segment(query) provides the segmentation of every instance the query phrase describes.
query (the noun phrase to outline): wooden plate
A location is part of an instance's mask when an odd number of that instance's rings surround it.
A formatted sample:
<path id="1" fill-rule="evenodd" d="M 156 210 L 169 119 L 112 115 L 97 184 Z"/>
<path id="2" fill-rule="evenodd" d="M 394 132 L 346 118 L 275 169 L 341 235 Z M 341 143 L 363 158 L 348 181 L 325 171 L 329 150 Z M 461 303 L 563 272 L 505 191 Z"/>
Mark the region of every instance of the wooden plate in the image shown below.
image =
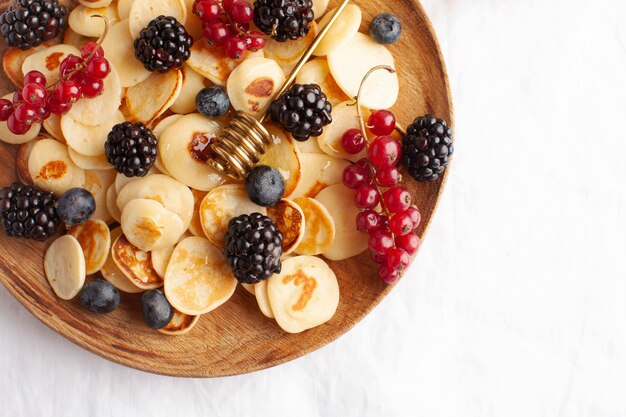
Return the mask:
<path id="1" fill-rule="evenodd" d="M 376 268 L 367 253 L 347 261 L 330 263 L 339 278 L 341 297 L 338 312 L 331 322 L 298 335 L 291 335 L 284 332 L 271 320 L 265 318 L 258 309 L 255 298 L 240 287 L 230 301 L 214 312 L 202 317 L 195 329 L 185 336 L 177 337 L 166 336 L 150 329 L 143 323 L 139 296 L 123 295 L 120 308 L 106 317 L 87 314 L 77 300 L 65 302 L 55 297 L 43 274 L 43 257 L 47 244 L 9 238 L 0 232 L 0 280 L 14 297 L 46 325 L 80 346 L 105 358 L 130 367 L 158 374 L 189 377 L 214 377 L 241 374 L 275 366 L 307 354 L 333 341 L 350 329 L 371 311 L 394 287 L 382 284 L 376 277 Z M 396 59 L 401 85 L 400 99 L 393 111 L 404 126 L 416 117 L 430 112 L 453 123 L 452 102 L 444 62 L 431 25 L 422 7 L 417 0 L 361 0 L 355 2 L 363 8 L 364 18 L 363 32 L 375 14 L 391 11 L 402 18 L 404 31 L 401 40 L 390 48 Z M 434 213 L 446 180 L 446 175 L 434 184 L 408 184 L 423 215 L 423 222 L 418 234 L 423 238 Z M 15 166 L 16 147 L 0 143 L 0 158 L 4 164 L 0 174 L 0 186 L 8 185 L 16 179 Z M 0 77 L 0 96 L 15 89 L 3 73 Z"/>

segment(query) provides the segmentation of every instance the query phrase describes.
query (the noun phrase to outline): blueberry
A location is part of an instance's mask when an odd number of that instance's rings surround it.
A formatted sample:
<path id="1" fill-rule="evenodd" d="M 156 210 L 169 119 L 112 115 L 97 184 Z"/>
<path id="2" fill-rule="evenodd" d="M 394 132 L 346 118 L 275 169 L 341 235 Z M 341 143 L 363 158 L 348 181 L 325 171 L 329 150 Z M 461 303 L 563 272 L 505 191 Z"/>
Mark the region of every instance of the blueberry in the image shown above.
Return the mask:
<path id="1" fill-rule="evenodd" d="M 218 86 L 203 88 L 196 96 L 196 106 L 198 111 L 205 116 L 211 118 L 216 118 L 226 113 L 230 106 L 230 101 L 227 94 L 224 89 Z"/>
<path id="2" fill-rule="evenodd" d="M 385 45 L 395 43 L 400 37 L 402 30 L 402 24 L 398 17 L 391 14 L 385 13 L 376 16 L 370 25 L 370 35 L 377 43 Z"/>
<path id="3" fill-rule="evenodd" d="M 96 202 L 92 194 L 87 190 L 80 188 L 74 188 L 65 192 L 58 200 L 57 211 L 58 217 L 67 225 L 71 227 L 79 224 L 83 224 L 92 217 L 96 209 Z"/>
<path id="4" fill-rule="evenodd" d="M 120 300 L 120 295 L 117 289 L 110 283 L 102 279 L 97 279 L 86 284 L 83 288 L 80 295 L 80 300 L 83 306 L 90 312 L 98 314 L 106 314 L 112 312 L 119 306 Z"/>
<path id="5" fill-rule="evenodd" d="M 285 181 L 281 174 L 274 168 L 267 166 L 258 166 L 247 176 L 245 185 L 248 195 L 252 202 L 264 207 L 271 207 L 277 204 L 281 199 L 285 192 Z"/>
<path id="6" fill-rule="evenodd" d="M 174 314 L 174 310 L 169 303 L 161 290 L 152 290 L 145 292 L 141 297 L 144 320 L 149 327 L 156 329 L 160 329 L 166 326 L 171 320 Z"/>

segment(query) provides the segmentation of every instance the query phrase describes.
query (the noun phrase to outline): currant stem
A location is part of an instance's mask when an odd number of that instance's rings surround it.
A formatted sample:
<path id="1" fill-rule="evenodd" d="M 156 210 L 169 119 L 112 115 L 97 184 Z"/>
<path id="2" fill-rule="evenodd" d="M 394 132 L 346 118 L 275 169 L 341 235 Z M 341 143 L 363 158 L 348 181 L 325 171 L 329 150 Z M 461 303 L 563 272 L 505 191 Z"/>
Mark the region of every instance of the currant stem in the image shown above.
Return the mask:
<path id="1" fill-rule="evenodd" d="M 359 121 L 361 132 L 365 140 L 367 139 L 366 125 L 361 112 L 360 99 L 362 92 L 364 86 L 369 77 L 375 72 L 379 70 L 385 70 L 392 74 L 396 72 L 394 68 L 386 65 L 379 65 L 369 70 L 363 78 L 360 84 L 356 97 L 354 99 L 355 103 L 351 105 L 356 105 L 357 109 L 357 114 Z"/>

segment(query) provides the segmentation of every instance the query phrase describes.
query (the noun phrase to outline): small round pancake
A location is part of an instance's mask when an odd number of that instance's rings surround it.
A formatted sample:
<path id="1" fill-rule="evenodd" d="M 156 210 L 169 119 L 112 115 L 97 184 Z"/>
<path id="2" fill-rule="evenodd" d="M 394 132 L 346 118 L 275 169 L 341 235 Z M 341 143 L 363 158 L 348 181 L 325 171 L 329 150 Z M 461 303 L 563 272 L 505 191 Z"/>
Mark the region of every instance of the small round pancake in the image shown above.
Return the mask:
<path id="1" fill-rule="evenodd" d="M 260 57 L 254 57 L 246 60 L 233 70 L 228 79 L 227 84 L 227 88 L 228 96 L 234 109 L 256 117 L 262 114 L 266 108 L 271 102 L 285 81 L 285 76 L 281 68 L 274 60 Z"/>
<path id="2" fill-rule="evenodd" d="M 200 208 L 202 201 L 205 197 L 207 193 L 202 191 L 194 190 L 192 188 L 192 193 L 194 197 L 194 204 L 193 215 L 192 220 L 188 229 L 191 234 L 195 236 L 205 237 L 204 232 L 202 228 L 202 222 L 200 214 Z"/>
<path id="3" fill-rule="evenodd" d="M 194 316 L 185 314 L 175 309 L 174 310 L 174 314 L 170 322 L 163 328 L 157 331 L 166 335 L 177 336 L 183 335 L 189 333 L 199 320 L 200 316 L 198 315 Z"/>
<path id="4" fill-rule="evenodd" d="M 128 120 L 134 123 L 141 122 L 146 125 L 150 125 L 160 116 L 167 111 L 172 104 L 176 101 L 180 94 L 183 83 L 183 77 L 180 70 L 171 70 L 165 73 L 153 73 L 145 80 L 127 89 L 125 95 L 125 103 L 128 113 Z"/>
<path id="5" fill-rule="evenodd" d="M 117 193 L 116 188 L 114 183 L 106 190 L 106 206 L 108 211 L 113 219 L 117 222 L 121 222 L 121 211 L 117 205 Z"/>
<path id="6" fill-rule="evenodd" d="M 320 258 L 308 256 L 301 256 L 284 260 L 282 267 L 282 273 L 273 275 L 269 280 L 267 290 L 271 308 L 280 327 L 288 333 L 298 333 L 320 325 L 330 320 L 334 315 L 337 309 L 339 301 L 339 286 L 335 274 L 325 262 Z"/>
<path id="7" fill-rule="evenodd" d="M 163 280 L 152 267 L 150 253 L 141 250 L 130 243 L 123 233 L 113 243 L 111 250 L 113 260 L 122 273 L 136 286 L 144 290 L 148 290 L 158 288 L 163 285 Z"/>
<path id="8" fill-rule="evenodd" d="M 118 193 L 127 185 L 132 182 L 136 181 L 151 175 L 158 174 L 159 172 L 157 168 L 153 166 L 144 177 L 127 177 L 121 173 L 117 173 L 115 181 L 116 191 Z"/>
<path id="9" fill-rule="evenodd" d="M 333 107 L 332 112 L 333 123 L 325 128 L 322 134 L 318 138 L 318 144 L 322 151 L 328 155 L 336 158 L 348 160 L 354 162 L 367 157 L 367 147 L 357 154 L 351 154 L 345 151 L 342 144 L 343 135 L 350 129 L 360 129 L 360 125 L 356 106 L 353 101 L 345 101 Z M 368 121 L 369 113 L 366 109 L 361 109 L 363 118 Z"/>
<path id="10" fill-rule="evenodd" d="M 50 114 L 50 116 L 43 122 L 43 126 L 46 132 L 50 135 L 55 139 L 62 143 L 67 143 L 63 135 L 60 123 L 61 116 L 56 114 Z"/>
<path id="11" fill-rule="evenodd" d="M 327 34 L 314 51 L 314 55 L 319 56 L 325 56 L 346 43 L 358 32 L 362 19 L 362 13 L 360 8 L 354 4 L 349 4 L 342 12 L 338 19 L 334 23 Z M 328 12 L 319 24 L 319 28 L 324 28 L 329 22 L 335 13 L 336 8 Z"/>
<path id="12" fill-rule="evenodd" d="M 27 57 L 45 48 L 45 47 L 40 46 L 38 47 L 32 48 L 25 51 L 15 47 L 8 48 L 4 53 L 2 59 L 2 63 L 4 72 L 10 80 L 14 83 L 16 87 L 21 88 L 23 87 L 23 80 L 24 76 L 22 70 L 22 65 Z"/>
<path id="13" fill-rule="evenodd" d="M 79 0 L 79 4 L 80 3 L 85 6 L 91 8 L 96 8 L 105 7 L 111 4 L 113 0 Z"/>
<path id="14" fill-rule="evenodd" d="M 192 192 L 188 187 L 174 179 L 166 175 L 160 174 L 156 174 L 141 178 L 131 182 L 124 186 L 118 194 L 117 204 L 121 211 L 123 212 L 127 204 L 133 200 L 138 199 L 145 199 L 154 200 L 160 203 L 167 209 L 177 214 L 181 218 L 185 231 L 189 226 L 193 215 L 194 199 Z"/>
<path id="15" fill-rule="evenodd" d="M 144 292 L 145 290 L 136 286 L 128 278 L 115 263 L 112 256 L 112 251 L 109 251 L 109 254 L 100 272 L 104 278 L 119 290 L 123 292 L 132 294 Z M 111 231 L 111 241 L 114 242 L 122 235 L 122 231 L 120 227 L 118 227 Z"/>
<path id="16" fill-rule="evenodd" d="M 360 233 L 356 227 L 356 218 L 359 212 L 354 203 L 354 191 L 349 189 L 342 184 L 338 184 L 329 187 L 320 192 L 316 199 L 327 208 L 328 212 L 332 215 L 335 225 L 336 232 L 335 239 L 331 248 L 323 253 L 326 258 L 335 261 L 345 260 L 361 253 L 367 249 L 368 245 L 368 238 L 367 234 Z"/>
<path id="17" fill-rule="evenodd" d="M 293 252 L 300 244 L 304 236 L 306 227 L 305 224 L 305 215 L 299 206 L 292 201 L 283 198 L 279 203 L 274 206 L 267 209 L 267 214 L 274 222 L 283 235 L 283 255 L 287 255 Z"/>
<path id="18" fill-rule="evenodd" d="M 254 286 L 254 292 L 259 308 L 263 315 L 269 318 L 275 318 L 274 314 L 272 311 L 269 300 L 267 288 L 268 288 L 268 281 L 262 281 Z"/>
<path id="19" fill-rule="evenodd" d="M 285 42 L 279 42 L 273 39 L 269 39 L 262 51 L 265 55 L 265 57 L 275 61 L 279 65 L 288 69 L 294 66 L 299 60 L 318 34 L 318 25 L 312 21 L 308 35 L 294 40 L 288 40 Z"/>
<path id="20" fill-rule="evenodd" d="M 77 48 L 77 49 L 81 49 L 86 43 L 93 42 L 97 41 L 97 39 L 93 37 L 87 37 L 77 33 L 67 26 L 63 35 L 63 44 L 71 45 Z"/>
<path id="21" fill-rule="evenodd" d="M 68 115 L 61 116 L 61 128 L 68 145 L 80 154 L 88 156 L 100 156 L 105 154 L 105 144 L 109 134 L 114 126 L 125 121 L 124 115 L 118 109 L 112 117 L 99 126 L 88 126 L 74 120 Z"/>
<path id="22" fill-rule="evenodd" d="M 326 58 L 321 57 L 310 61 L 305 64 L 298 74 L 296 81 L 299 84 L 318 84 L 333 106 L 339 103 L 350 99 L 337 84 L 331 74 Z M 305 143 L 311 142 L 315 143 L 315 140 L 310 140 Z"/>
<path id="23" fill-rule="evenodd" d="M 206 162 L 210 157 L 209 146 L 222 132 L 222 125 L 218 122 L 207 118 L 198 113 L 193 113 L 179 118 L 161 133 L 158 146 L 160 158 L 168 173 L 182 183 L 194 189 L 202 191 L 209 191 L 225 182 L 226 178 L 211 167 Z"/>
<path id="24" fill-rule="evenodd" d="M 335 239 L 335 223 L 328 209 L 315 199 L 309 198 L 299 198 L 294 201 L 302 210 L 304 214 L 306 227 L 304 237 L 295 251 L 298 255 L 307 255 L 312 256 L 319 255 L 331 249 Z"/>
<path id="25" fill-rule="evenodd" d="M 81 246 L 76 238 L 70 235 L 64 235 L 53 242 L 46 252 L 44 260 L 44 268 L 46 276 L 52 288 L 57 296 L 64 300 L 71 300 L 79 293 L 85 282 L 86 275 L 85 260 Z"/>
<path id="26" fill-rule="evenodd" d="M 114 117 L 120 106 L 122 98 L 122 88 L 119 76 L 113 65 L 111 64 L 111 71 L 104 80 L 103 93 L 95 98 L 80 100 L 74 103 L 67 115 L 75 121 L 87 126 L 98 126 L 104 124 Z"/>
<path id="27" fill-rule="evenodd" d="M 170 110 L 179 114 L 188 114 L 196 111 L 196 104 L 195 100 L 198 92 L 204 88 L 205 78 L 199 74 L 186 64 L 181 67 L 181 71 L 183 79 L 182 87 L 179 95 L 175 102 L 171 105 Z M 193 18 L 199 20 L 195 15 Z"/>
<path id="28" fill-rule="evenodd" d="M 206 239 L 197 237 L 190 237 L 179 243 L 173 253 L 166 272 L 164 289 L 166 297 L 173 307 L 186 314 L 193 315 L 205 314 L 215 309 L 227 301 L 235 291 L 237 283 L 224 255 Z"/>
<path id="29" fill-rule="evenodd" d="M 175 244 L 182 235 L 186 229 L 179 215 L 172 211 L 165 208 L 162 204 L 155 200 L 141 199 L 134 199 L 124 206 L 122 211 L 121 222 L 122 230 L 129 241 L 140 249 L 147 252 L 162 249 Z"/>
<path id="30" fill-rule="evenodd" d="M 69 189 L 77 187 L 84 188 L 85 182 L 85 174 L 84 170 L 76 166 L 69 156 L 67 146 L 53 139 L 43 139 L 36 142 L 29 156 L 28 168 L 35 185 L 44 190 L 52 192 L 59 196 Z"/>
<path id="31" fill-rule="evenodd" d="M 96 219 L 89 219 L 86 223 L 72 227 L 67 234 L 74 236 L 79 243 L 84 253 L 85 261 L 86 274 L 91 275 L 101 270 L 108 257 L 111 244 L 111 238 L 109 228 L 102 220 Z"/>
<path id="32" fill-rule="evenodd" d="M 289 197 L 296 189 L 301 179 L 302 171 L 302 167 L 300 153 L 295 140 L 281 129 L 274 125 L 266 125 L 267 129 L 272 136 L 273 140 L 273 144 L 268 148 L 266 153 L 262 155 L 258 165 L 265 165 L 270 166 L 278 170 L 285 180 L 285 190 L 284 197 Z"/>
<path id="33" fill-rule="evenodd" d="M 46 78 L 48 85 L 56 82 L 59 78 L 59 71 L 60 65 L 65 58 L 71 54 L 80 56 L 80 51 L 75 47 L 71 45 L 59 44 L 34 53 L 26 58 L 22 65 L 22 71 L 23 75 L 31 71 L 36 70 L 42 73 Z"/>
<path id="34" fill-rule="evenodd" d="M 35 144 L 38 140 L 51 138 L 45 134 L 40 134 L 37 138 L 29 142 L 22 144 L 18 148 L 16 159 L 16 173 L 18 178 L 22 184 L 29 185 L 34 185 L 33 180 L 29 172 L 28 167 L 28 161 L 32 150 Z"/>
<path id="35" fill-rule="evenodd" d="M 330 71 L 337 83 L 349 97 L 356 97 L 362 81 L 366 74 L 374 67 L 381 65 L 385 65 L 395 68 L 393 55 L 384 46 L 377 43 L 367 35 L 361 33 L 357 33 L 344 44 L 334 49 L 328 56 L 328 60 Z M 380 70 L 371 74 L 361 92 L 360 101 L 362 106 L 371 109 L 387 109 L 392 107 L 398 99 L 399 93 L 399 82 L 397 73 L 390 73 L 384 70 Z"/>
<path id="36" fill-rule="evenodd" d="M 313 0 L 313 7 L 314 17 L 317 21 L 318 20 L 323 16 L 329 4 L 329 0 Z"/>
<path id="37" fill-rule="evenodd" d="M 0 122 L 0 141 L 11 144 L 23 144 L 29 142 L 34 139 L 40 134 L 41 128 L 41 124 L 37 123 L 32 124 L 28 131 L 22 135 L 17 135 L 11 132 L 8 128 L 7 122 Z M 4 95 L 3 99 L 13 100 L 12 99 L 13 94 Z"/>
<path id="38" fill-rule="evenodd" d="M 255 295 L 255 284 L 249 284 L 241 283 L 242 287 L 249 293 L 253 295 Z"/>
<path id="39" fill-rule="evenodd" d="M 106 57 L 118 71 L 122 87 L 131 87 L 138 84 L 148 78 L 151 74 L 135 56 L 134 39 L 131 38 L 128 20 L 123 20 L 111 26 L 107 35 L 102 44 Z"/>
<path id="40" fill-rule="evenodd" d="M 310 197 L 314 197 L 321 191 L 329 186 L 343 182 L 343 170 L 351 164 L 347 161 L 331 157 L 325 154 L 309 153 L 304 153 L 300 155 L 301 159 L 302 172 L 300 181 L 296 189 L 290 196 L 290 198 Z"/>
<path id="41" fill-rule="evenodd" d="M 107 159 L 105 153 L 97 156 L 89 156 L 83 155 L 76 151 L 72 147 L 68 146 L 69 155 L 72 161 L 79 167 L 86 170 L 114 170 L 114 166 L 109 163 Z"/>
<path id="42" fill-rule="evenodd" d="M 151 252 L 151 259 L 152 265 L 157 274 L 163 278 L 165 277 L 166 270 L 176 245 L 174 245 L 158 250 Z M 191 236 L 185 232 L 181 237 L 177 243 Z"/>
<path id="43" fill-rule="evenodd" d="M 205 197 L 201 203 L 200 210 L 200 216 L 205 236 L 215 245 L 220 248 L 224 248 L 224 241 L 230 220 L 235 217 L 245 214 L 259 213 L 266 215 L 268 211 L 264 208 L 253 203 L 249 198 L 243 186 L 244 185 L 230 184 L 221 186 L 209 192 Z"/>
<path id="44" fill-rule="evenodd" d="M 107 6 L 98 8 L 91 8 L 81 4 L 80 4 L 72 9 L 68 17 L 68 21 L 69 25 L 73 31 L 81 35 L 91 37 L 99 37 L 104 33 L 105 26 L 104 20 L 94 15 L 105 16 L 111 26 L 120 20 L 117 14 L 117 8 L 115 5 L 111 4 Z"/>
<path id="45" fill-rule="evenodd" d="M 132 39 L 138 38 L 141 30 L 147 27 L 150 22 L 159 16 L 171 16 L 177 19 L 181 24 L 184 23 L 187 17 L 187 12 L 185 4 L 182 0 L 135 0 L 130 8 L 129 17 L 130 30 Z"/>
<path id="46" fill-rule="evenodd" d="M 152 130 L 153 134 L 154 134 L 158 141 L 160 141 L 162 133 L 166 129 L 183 116 L 184 115 L 174 114 L 169 116 L 161 118 L 156 124 Z M 164 165 L 161 156 L 158 152 L 154 165 L 158 170 L 167 175 L 172 176 L 167 170 Z"/>
<path id="47" fill-rule="evenodd" d="M 130 11 L 132 6 L 134 2 L 134 0 L 118 0 L 117 3 L 117 13 L 120 19 L 123 20 L 128 19 L 130 16 Z"/>
<path id="48" fill-rule="evenodd" d="M 186 6 L 187 12 L 187 18 L 185 23 L 184 21 L 184 25 L 188 33 L 193 37 L 194 41 L 199 40 L 204 38 L 203 24 L 202 20 L 192 13 L 193 7 L 195 0 L 183 0 Z"/>
<path id="49" fill-rule="evenodd" d="M 305 142 L 294 141 L 299 150 L 301 154 L 306 153 L 313 153 L 322 154 L 324 153 L 321 149 L 319 145 L 317 140 L 309 140 Z"/>
<path id="50" fill-rule="evenodd" d="M 85 189 L 91 192 L 96 202 L 96 210 L 93 215 L 93 218 L 103 220 L 106 224 L 111 223 L 114 219 L 108 209 L 106 201 L 108 188 L 113 184 L 115 177 L 115 171 L 111 170 L 85 170 Z"/>

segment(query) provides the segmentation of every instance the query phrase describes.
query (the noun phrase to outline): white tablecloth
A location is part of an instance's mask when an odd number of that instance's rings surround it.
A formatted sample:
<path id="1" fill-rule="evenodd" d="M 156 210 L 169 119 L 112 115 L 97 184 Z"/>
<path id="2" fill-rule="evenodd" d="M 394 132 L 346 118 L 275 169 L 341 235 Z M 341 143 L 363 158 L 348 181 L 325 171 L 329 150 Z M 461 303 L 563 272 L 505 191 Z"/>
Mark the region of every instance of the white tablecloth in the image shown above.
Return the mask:
<path id="1" fill-rule="evenodd" d="M 409 275 L 371 315 L 338 342 L 295 362 L 251 375 L 215 380 L 188 380 L 160 377 L 124 368 L 87 353 L 39 323 L 1 288 L 0 293 L 0 416 L 8 416 L 288 416 L 410 416 L 511 417 L 561 416 L 626 417 L 626 186 L 626 137 L 622 125 L 626 116 L 626 1 L 622 0 L 424 0 L 439 36 L 448 65 L 456 109 L 457 130 L 456 163 L 443 200 L 425 245 Z"/>

